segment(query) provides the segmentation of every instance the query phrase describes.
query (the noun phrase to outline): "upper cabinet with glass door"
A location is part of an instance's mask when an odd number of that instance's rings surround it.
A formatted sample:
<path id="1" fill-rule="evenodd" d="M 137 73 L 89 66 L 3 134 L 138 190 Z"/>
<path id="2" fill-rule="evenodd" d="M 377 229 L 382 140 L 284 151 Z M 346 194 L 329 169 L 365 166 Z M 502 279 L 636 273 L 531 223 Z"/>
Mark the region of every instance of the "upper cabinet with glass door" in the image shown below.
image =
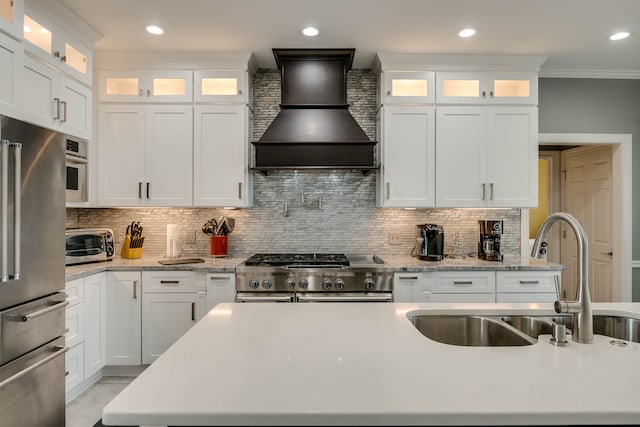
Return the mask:
<path id="1" fill-rule="evenodd" d="M 538 78 L 537 73 L 517 72 L 438 72 L 436 76 L 437 92 L 435 101 L 439 104 L 512 104 L 537 105 L 538 99 Z"/>
<path id="2" fill-rule="evenodd" d="M 194 101 L 204 103 L 244 103 L 250 105 L 252 104 L 250 81 L 247 70 L 200 70 L 194 72 Z"/>
<path id="3" fill-rule="evenodd" d="M 193 102 L 193 72 L 188 70 L 101 70 L 99 74 L 99 102 L 128 102 L 151 103 L 174 103 Z"/>
<path id="4" fill-rule="evenodd" d="M 25 51 L 64 72 L 89 86 L 92 84 L 92 49 L 64 31 L 61 27 L 44 14 L 38 12 L 27 7 L 24 16 L 23 34 Z"/>
<path id="5" fill-rule="evenodd" d="M 380 77 L 379 100 L 379 104 L 433 104 L 435 100 L 435 73 L 427 71 L 416 71 L 414 72 L 383 72 Z"/>
<path id="6" fill-rule="evenodd" d="M 16 39 L 21 39 L 22 37 L 23 18 L 24 8 L 24 0 L 0 0 L 0 31 L 2 31 Z"/>

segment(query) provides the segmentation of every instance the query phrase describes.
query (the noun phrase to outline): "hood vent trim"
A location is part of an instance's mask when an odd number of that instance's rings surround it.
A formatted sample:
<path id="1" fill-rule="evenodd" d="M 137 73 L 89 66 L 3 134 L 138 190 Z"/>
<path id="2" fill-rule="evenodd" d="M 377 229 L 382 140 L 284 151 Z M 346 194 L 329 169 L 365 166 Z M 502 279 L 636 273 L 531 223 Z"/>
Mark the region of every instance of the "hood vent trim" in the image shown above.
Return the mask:
<path id="1" fill-rule="evenodd" d="M 312 170 L 349 169 L 367 174 L 380 168 L 374 164 L 376 141 L 371 141 L 348 110 L 346 87 L 347 74 L 351 67 L 355 49 L 272 49 L 281 75 L 281 110 L 259 140 L 251 142 L 255 148 L 255 166 L 250 168 L 266 175 L 268 171 L 281 170 Z"/>

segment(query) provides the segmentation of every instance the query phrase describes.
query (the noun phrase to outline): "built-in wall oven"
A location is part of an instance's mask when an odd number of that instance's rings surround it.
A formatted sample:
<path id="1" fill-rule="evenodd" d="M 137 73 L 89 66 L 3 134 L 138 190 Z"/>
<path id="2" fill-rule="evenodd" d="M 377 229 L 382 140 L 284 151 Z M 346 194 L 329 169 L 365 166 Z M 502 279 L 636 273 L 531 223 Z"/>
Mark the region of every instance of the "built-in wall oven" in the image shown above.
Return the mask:
<path id="1" fill-rule="evenodd" d="M 75 138 L 68 137 L 66 141 L 66 153 L 65 157 L 66 163 L 66 202 L 86 202 L 88 199 L 87 185 L 88 179 L 88 174 L 87 141 Z"/>
<path id="2" fill-rule="evenodd" d="M 314 253 L 310 254 L 254 254 L 236 269 L 236 302 L 392 302 L 393 270 L 378 257 L 373 255 L 354 255 Z"/>

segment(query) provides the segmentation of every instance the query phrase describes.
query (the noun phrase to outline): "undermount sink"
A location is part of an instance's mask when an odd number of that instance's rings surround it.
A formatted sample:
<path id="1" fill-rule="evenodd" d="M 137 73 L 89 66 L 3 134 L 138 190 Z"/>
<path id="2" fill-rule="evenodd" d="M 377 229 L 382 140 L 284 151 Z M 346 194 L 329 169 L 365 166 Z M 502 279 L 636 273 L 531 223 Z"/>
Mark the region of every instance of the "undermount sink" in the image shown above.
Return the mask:
<path id="1" fill-rule="evenodd" d="M 496 316 L 474 315 L 415 315 L 408 318 L 421 334 L 428 338 L 442 343 L 461 346 L 524 346 L 536 343 L 539 335 L 551 334 L 553 323 L 565 325 L 569 335 L 572 328 L 572 315 L 533 316 L 529 315 L 508 315 Z M 603 315 L 593 315 L 593 333 L 617 339 L 640 343 L 640 320 L 623 316 Z"/>
<path id="2" fill-rule="evenodd" d="M 463 346 L 521 346 L 535 344 L 537 340 L 502 321 L 497 317 L 466 315 L 419 315 L 409 317 L 416 328 L 426 337 L 442 343 Z"/>

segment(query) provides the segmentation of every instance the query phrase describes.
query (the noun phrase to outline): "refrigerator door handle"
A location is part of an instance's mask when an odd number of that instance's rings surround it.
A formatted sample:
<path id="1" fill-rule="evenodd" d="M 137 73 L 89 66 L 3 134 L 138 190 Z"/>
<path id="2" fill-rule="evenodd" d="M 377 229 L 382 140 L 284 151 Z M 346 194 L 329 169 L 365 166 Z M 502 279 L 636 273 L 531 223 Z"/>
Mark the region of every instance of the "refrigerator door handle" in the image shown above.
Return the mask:
<path id="1" fill-rule="evenodd" d="M 7 252 L 8 240 L 7 234 L 8 210 L 8 156 L 9 140 L 0 140 L 0 167 L 1 171 L 0 182 L 0 264 L 0 282 L 6 282 L 9 280 L 8 271 L 8 256 Z"/>
<path id="2" fill-rule="evenodd" d="M 11 280 L 19 280 L 21 275 L 21 202 L 22 198 L 21 189 L 21 165 L 22 143 L 11 143 L 10 145 L 14 150 L 14 232 L 14 268 L 12 273 L 9 278 Z"/>
<path id="3" fill-rule="evenodd" d="M 69 306 L 69 301 L 62 300 L 64 301 L 49 301 L 49 307 L 29 313 L 15 314 L 9 314 L 3 316 L 7 320 L 15 322 L 26 322 L 33 319 L 41 316 L 56 310 Z"/>
<path id="4" fill-rule="evenodd" d="M 64 346 L 59 346 L 57 345 L 52 347 L 53 353 L 33 364 L 1 382 L 0 383 L 0 389 L 26 375 L 34 370 L 56 358 L 61 355 L 67 352 L 68 348 Z"/>

